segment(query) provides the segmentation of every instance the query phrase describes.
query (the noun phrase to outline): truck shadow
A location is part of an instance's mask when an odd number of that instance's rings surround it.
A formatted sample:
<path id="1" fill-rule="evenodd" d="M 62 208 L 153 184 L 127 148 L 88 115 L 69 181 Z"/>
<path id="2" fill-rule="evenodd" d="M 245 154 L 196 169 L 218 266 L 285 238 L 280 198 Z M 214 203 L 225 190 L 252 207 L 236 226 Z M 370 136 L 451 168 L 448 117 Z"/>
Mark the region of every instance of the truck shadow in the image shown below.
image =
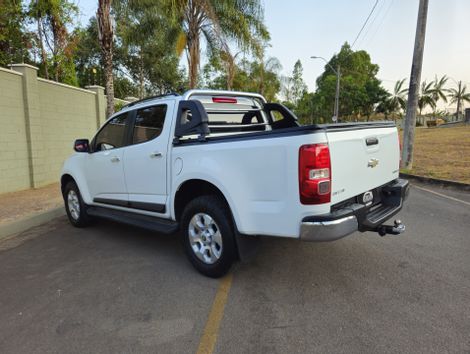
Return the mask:
<path id="1" fill-rule="evenodd" d="M 270 282 L 274 284 L 288 284 L 295 286 L 309 284 L 324 286 L 328 285 L 336 288 L 351 289 L 359 280 L 359 284 L 368 279 L 376 279 L 379 272 L 385 274 L 390 271 L 389 267 L 395 267 L 396 260 L 391 260 L 387 249 L 390 245 L 384 246 L 384 240 L 374 234 L 363 234 L 357 233 L 344 239 L 329 243 L 307 243 L 292 239 L 261 238 L 258 251 L 247 260 L 236 263 L 232 270 L 236 279 L 260 282 Z M 140 259 L 155 263 L 156 271 L 188 273 L 199 279 L 205 278 L 192 268 L 185 255 L 178 234 L 165 235 L 127 225 L 105 220 L 96 220 L 90 228 L 82 229 L 69 228 L 72 234 L 78 233 L 77 238 L 83 242 L 81 246 L 116 253 L 122 252 L 129 261 Z M 406 259 L 399 264 L 407 264 Z"/>
<path id="2" fill-rule="evenodd" d="M 398 262 L 396 254 L 392 257 L 389 251 L 390 243 L 372 233 L 368 234 L 356 233 L 348 237 L 334 242 L 324 243 L 309 243 L 286 239 L 262 238 L 258 253 L 249 260 L 238 265 L 236 273 L 236 279 L 246 278 L 260 284 L 269 282 L 282 286 L 300 289 L 307 287 L 313 288 L 318 287 L 329 288 L 330 291 L 343 291 L 347 293 L 357 287 L 362 287 L 373 282 L 380 283 L 386 278 L 388 273 L 397 271 L 397 264 L 407 265 L 407 255 L 403 255 L 402 261 Z"/>

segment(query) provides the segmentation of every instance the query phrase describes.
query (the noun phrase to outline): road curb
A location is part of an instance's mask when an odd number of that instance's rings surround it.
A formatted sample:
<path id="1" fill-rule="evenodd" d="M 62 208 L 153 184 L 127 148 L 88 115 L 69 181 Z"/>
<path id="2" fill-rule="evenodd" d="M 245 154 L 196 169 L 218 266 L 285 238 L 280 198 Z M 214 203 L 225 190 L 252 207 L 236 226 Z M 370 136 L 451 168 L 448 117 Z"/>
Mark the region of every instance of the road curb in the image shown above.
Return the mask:
<path id="1" fill-rule="evenodd" d="M 413 175 L 405 173 L 400 173 L 400 176 L 404 178 L 413 180 L 428 184 L 437 185 L 444 187 L 449 187 L 457 190 L 466 191 L 470 191 L 470 184 L 452 181 L 421 176 Z"/>
<path id="2" fill-rule="evenodd" d="M 65 210 L 63 206 L 60 206 L 52 209 L 27 216 L 16 221 L 11 222 L 4 225 L 0 225 L 0 239 L 17 233 L 25 231 L 33 227 L 38 226 L 60 216 L 65 215 Z"/>

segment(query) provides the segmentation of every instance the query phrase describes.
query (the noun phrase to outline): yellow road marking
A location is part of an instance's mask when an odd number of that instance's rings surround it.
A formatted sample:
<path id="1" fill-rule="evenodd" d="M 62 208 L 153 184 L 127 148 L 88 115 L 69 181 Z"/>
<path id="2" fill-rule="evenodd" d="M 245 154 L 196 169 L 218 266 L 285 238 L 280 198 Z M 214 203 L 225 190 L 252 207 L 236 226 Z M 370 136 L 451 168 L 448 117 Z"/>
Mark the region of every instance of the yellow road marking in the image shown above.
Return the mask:
<path id="1" fill-rule="evenodd" d="M 465 204 L 470 206 L 470 202 L 464 201 L 447 195 L 436 192 L 432 190 L 427 189 L 416 185 L 413 185 L 413 187 L 421 190 L 426 191 L 433 194 L 455 201 Z"/>
<path id="2" fill-rule="evenodd" d="M 198 347 L 197 354 L 212 354 L 216 343 L 219 329 L 222 318 L 223 318 L 225 306 L 227 301 L 232 282 L 232 274 L 229 274 L 223 278 L 222 278 L 213 303 L 203 334 Z"/>

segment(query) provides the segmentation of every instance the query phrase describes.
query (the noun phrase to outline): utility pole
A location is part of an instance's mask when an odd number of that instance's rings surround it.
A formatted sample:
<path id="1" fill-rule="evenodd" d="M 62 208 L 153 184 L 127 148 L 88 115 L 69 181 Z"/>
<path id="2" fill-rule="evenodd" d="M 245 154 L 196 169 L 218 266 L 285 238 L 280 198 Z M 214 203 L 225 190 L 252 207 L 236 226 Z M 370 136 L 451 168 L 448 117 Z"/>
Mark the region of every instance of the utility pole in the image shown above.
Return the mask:
<path id="1" fill-rule="evenodd" d="M 410 80 L 408 100 L 407 107 L 404 130 L 403 152 L 402 153 L 401 168 L 412 169 L 415 130 L 416 122 L 416 114 L 419 96 L 419 89 L 421 76 L 425 38 L 426 27 L 428 7 L 429 0 L 420 0 L 419 5 L 419 9 L 413 58 Z"/>
<path id="2" fill-rule="evenodd" d="M 459 97 L 458 95 L 457 106 L 456 119 L 458 122 L 459 118 L 461 109 L 461 94 L 459 93 L 463 92 L 461 90 L 461 86 L 462 82 L 460 80 L 458 83 L 458 89 Z"/>

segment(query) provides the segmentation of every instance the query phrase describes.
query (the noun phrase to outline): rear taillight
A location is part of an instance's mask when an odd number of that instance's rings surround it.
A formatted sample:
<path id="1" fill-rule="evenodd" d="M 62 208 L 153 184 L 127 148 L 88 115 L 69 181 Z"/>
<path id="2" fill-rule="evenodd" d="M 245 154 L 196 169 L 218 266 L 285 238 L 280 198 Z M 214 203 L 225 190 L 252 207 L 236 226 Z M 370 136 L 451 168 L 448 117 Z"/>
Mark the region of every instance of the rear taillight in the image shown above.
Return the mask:
<path id="1" fill-rule="evenodd" d="M 313 144 L 311 145 L 304 145 L 300 147 L 299 154 L 299 186 L 300 200 L 302 204 L 316 204 L 329 203 L 331 199 L 331 165 L 329 148 L 327 144 Z"/>

